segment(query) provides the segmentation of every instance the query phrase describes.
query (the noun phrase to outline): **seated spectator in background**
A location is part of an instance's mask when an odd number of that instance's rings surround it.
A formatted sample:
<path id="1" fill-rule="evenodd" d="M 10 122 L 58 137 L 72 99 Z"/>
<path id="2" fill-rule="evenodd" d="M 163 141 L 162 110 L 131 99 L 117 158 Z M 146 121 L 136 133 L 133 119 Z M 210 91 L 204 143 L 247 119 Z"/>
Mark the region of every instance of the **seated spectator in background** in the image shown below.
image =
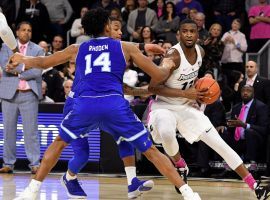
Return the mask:
<path id="1" fill-rule="evenodd" d="M 252 61 L 248 61 L 246 64 L 246 72 L 245 72 L 247 76 L 239 85 L 239 90 L 236 94 L 235 98 L 235 102 L 239 103 L 240 101 L 241 103 L 241 94 L 240 92 L 242 87 L 247 84 L 253 86 L 254 90 L 254 94 L 255 98 L 261 101 L 266 104 L 270 109 L 270 81 L 267 79 L 258 75 L 257 73 L 258 71 L 258 67 L 256 62 Z M 270 117 L 270 113 L 269 111 L 269 115 Z"/>
<path id="2" fill-rule="evenodd" d="M 31 0 L 29 1 L 22 1 L 21 5 L 20 6 L 17 19 L 17 23 L 24 21 L 27 21 L 31 23 L 32 27 L 32 41 L 36 43 L 37 43 L 42 40 L 49 40 L 49 37 L 50 33 L 49 33 L 51 26 L 50 18 L 46 6 L 39 1 L 37 0 Z"/>
<path id="3" fill-rule="evenodd" d="M 42 99 L 40 99 L 40 103 L 54 103 L 54 100 L 48 97 L 47 94 L 47 89 L 48 91 L 47 87 L 47 83 L 44 81 L 42 81 Z"/>
<path id="4" fill-rule="evenodd" d="M 75 72 L 76 66 L 75 60 L 70 60 L 69 62 L 65 64 L 65 66 L 62 71 L 59 72 L 59 73 L 63 80 L 68 80 L 66 79 L 74 80 L 75 76 Z"/>
<path id="5" fill-rule="evenodd" d="M 215 17 L 215 21 L 220 24 L 223 28 L 223 31 L 226 32 L 230 30 L 233 19 L 237 18 L 240 14 L 245 8 L 241 8 L 242 4 L 242 0 L 214 0 L 212 5 L 213 7 L 214 13 L 213 13 Z"/>
<path id="6" fill-rule="evenodd" d="M 222 36 L 221 40 L 224 44 L 224 49 L 223 54 L 221 59 L 222 65 L 222 72 L 227 76 L 228 80 L 228 82 L 230 82 L 231 72 L 232 70 L 236 70 L 242 72 L 240 73 L 245 73 L 245 71 L 243 61 L 243 54 L 246 52 L 247 48 L 247 42 L 244 34 L 239 31 L 240 27 L 241 27 L 241 23 L 239 19 L 234 19 L 231 26 L 231 30 L 227 32 Z"/>
<path id="7" fill-rule="evenodd" d="M 88 8 L 86 7 L 82 7 L 81 10 L 80 14 L 80 18 L 74 20 L 74 21 L 71 28 L 71 35 L 72 37 L 76 37 L 76 43 L 79 44 L 90 39 L 90 37 L 86 35 L 85 34 L 81 24 L 81 20 L 85 14 L 88 10 Z"/>
<path id="8" fill-rule="evenodd" d="M 45 56 L 47 56 L 51 54 L 50 52 L 50 48 L 49 44 L 45 41 L 41 41 L 37 44 L 41 47 L 42 47 L 45 53 Z"/>
<path id="9" fill-rule="evenodd" d="M 53 38 L 52 44 L 51 47 L 51 51 L 50 53 L 52 54 L 63 49 L 64 45 L 64 38 L 60 35 L 55 35 Z M 64 65 L 60 64 L 62 65 L 58 65 L 58 66 L 54 68 L 57 69 L 59 71 L 61 71 L 64 67 Z"/>
<path id="10" fill-rule="evenodd" d="M 186 18 L 187 18 L 188 15 L 191 9 L 194 8 L 199 12 L 203 12 L 203 9 L 201 5 L 198 1 L 194 0 L 185 0 L 178 2 L 176 5 L 176 12 L 177 14 L 180 18 L 182 20 Z"/>
<path id="11" fill-rule="evenodd" d="M 128 17 L 131 11 L 135 10 L 137 6 L 136 1 L 137 0 L 126 0 L 125 5 L 121 10 L 121 13 L 123 21 L 127 24 L 128 20 Z"/>
<path id="12" fill-rule="evenodd" d="M 60 102 L 65 102 L 65 101 L 69 94 L 71 90 L 73 84 L 73 80 L 69 79 L 68 79 L 64 81 L 63 84 L 63 89 L 61 93 L 61 97 Z"/>
<path id="13" fill-rule="evenodd" d="M 238 154 L 243 156 L 244 162 L 252 164 L 249 169 L 251 171 L 256 171 L 257 169 L 256 163 L 258 162 L 260 158 L 264 157 L 262 150 L 264 149 L 265 142 L 267 138 L 267 127 L 269 122 L 268 113 L 268 108 L 265 104 L 254 97 L 254 87 L 250 85 L 246 85 L 241 88 L 241 98 L 242 102 L 238 103 L 233 107 L 231 115 L 231 119 L 227 123 L 228 127 L 229 127 L 226 141 Z"/>
<path id="14" fill-rule="evenodd" d="M 157 38 L 163 38 L 161 39 L 172 41 L 173 44 L 177 44 L 176 33 L 179 28 L 180 20 L 179 16 L 177 16 L 174 4 L 171 2 L 167 2 L 165 5 L 164 15 L 160 18 L 157 25 L 154 29 L 155 33 L 157 34 Z"/>
<path id="15" fill-rule="evenodd" d="M 164 41 L 162 45 L 162 47 L 166 52 L 167 53 L 169 49 L 173 46 L 172 42 L 168 41 Z"/>
<path id="16" fill-rule="evenodd" d="M 147 26 L 143 26 L 145 27 L 142 27 L 140 35 L 141 40 L 140 38 L 140 42 L 143 43 L 148 44 L 150 43 L 154 43 L 155 41 L 155 36 L 153 30 L 152 31 L 151 27 Z"/>
<path id="17" fill-rule="evenodd" d="M 217 75 L 219 74 L 220 70 L 220 60 L 222 56 L 223 52 L 224 46 L 223 42 L 219 39 L 221 39 L 222 28 L 220 25 L 220 24 L 215 23 L 210 27 L 209 32 L 209 37 L 203 42 L 202 46 L 205 52 L 205 57 L 204 55 L 202 66 L 199 71 L 199 77 L 202 77 L 207 70 L 211 70 L 214 71 L 215 77 L 219 77 Z"/>
<path id="18" fill-rule="evenodd" d="M 208 38 L 209 38 L 209 32 L 204 28 L 205 26 L 205 15 L 203 13 L 199 12 L 194 16 L 194 21 L 196 22 L 198 29 L 199 35 L 199 39 L 198 44 L 203 45 L 204 41 Z"/>
<path id="19" fill-rule="evenodd" d="M 128 19 L 127 28 L 128 31 L 131 36 L 130 40 L 133 41 L 137 41 L 140 39 L 140 35 L 142 27 L 147 26 L 154 28 L 158 21 L 156 13 L 151 9 L 147 7 L 148 3 L 148 1 L 146 0 L 138 0 L 139 7 L 131 12 L 129 15 Z"/>
<path id="20" fill-rule="evenodd" d="M 165 4 L 165 0 L 156 0 L 154 3 L 154 5 L 152 9 L 156 12 L 158 20 L 159 19 L 164 15 L 164 13 L 166 8 Z"/>
<path id="21" fill-rule="evenodd" d="M 198 12 L 199 11 L 195 8 L 191 8 L 193 9 L 190 9 L 188 16 L 189 19 L 194 20 L 195 20 L 195 17 Z"/>
<path id="22" fill-rule="evenodd" d="M 65 33 L 66 27 L 64 27 L 70 19 L 72 15 L 73 11 L 73 10 L 68 0 L 41 0 L 41 1 L 47 8 L 52 25 L 52 32 L 52 36 L 57 34 L 64 35 Z"/>
<path id="23" fill-rule="evenodd" d="M 258 0 L 259 4 L 251 7 L 248 13 L 249 20 L 251 27 L 250 40 L 249 45 L 248 52 L 258 52 L 263 46 L 270 38 L 270 6 L 267 2 L 267 0 Z"/>
<path id="24" fill-rule="evenodd" d="M 90 8 L 93 9 L 98 8 L 100 7 L 110 12 L 113 8 L 118 7 L 118 6 L 114 1 L 110 0 L 99 0 Z"/>
<path id="25" fill-rule="evenodd" d="M 201 105 L 201 109 L 208 118 L 219 133 L 222 137 L 226 123 L 225 112 L 223 105 L 220 100 L 218 100 L 212 104 L 206 105 Z M 198 142 L 197 157 L 197 164 L 200 169 L 200 170 L 196 176 L 202 177 L 206 177 L 210 175 L 210 169 L 209 162 L 211 158 L 211 154 L 215 153 L 212 149 L 207 146 L 204 142 L 200 141 Z M 213 78 L 214 80 L 214 74 L 210 71 L 205 72 L 205 77 Z"/>

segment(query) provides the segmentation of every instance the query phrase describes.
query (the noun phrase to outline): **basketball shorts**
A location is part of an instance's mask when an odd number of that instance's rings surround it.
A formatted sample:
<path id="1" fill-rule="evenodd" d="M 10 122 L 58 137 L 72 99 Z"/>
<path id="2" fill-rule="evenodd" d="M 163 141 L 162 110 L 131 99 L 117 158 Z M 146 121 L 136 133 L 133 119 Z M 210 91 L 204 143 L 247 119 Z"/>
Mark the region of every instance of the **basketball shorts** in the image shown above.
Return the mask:
<path id="1" fill-rule="evenodd" d="M 177 129 L 181 135 L 191 144 L 194 142 L 199 140 L 200 135 L 210 130 L 213 126 L 207 116 L 205 116 L 203 112 L 196 109 L 191 106 L 183 105 L 173 105 L 159 104 L 154 102 L 151 107 L 151 111 L 149 115 L 149 119 L 148 126 L 150 128 L 152 137 L 156 143 L 162 143 L 162 136 L 158 133 L 158 128 L 161 125 L 165 127 L 170 127 L 170 129 L 176 131 L 173 133 L 167 133 L 170 134 L 176 134 Z"/>
<path id="2" fill-rule="evenodd" d="M 69 143 L 73 140 L 80 137 L 81 138 L 85 137 L 85 133 L 89 130 L 98 128 L 102 130 L 111 134 L 118 145 L 123 141 L 129 142 L 136 148 L 140 151 L 144 152 L 153 145 L 149 137 L 149 133 L 142 123 L 132 111 L 129 105 L 129 102 L 125 100 L 122 96 L 118 95 L 109 95 L 111 96 L 95 97 L 79 97 L 74 99 L 74 104 L 72 110 L 69 112 L 61 123 L 60 136 L 65 142 Z"/>

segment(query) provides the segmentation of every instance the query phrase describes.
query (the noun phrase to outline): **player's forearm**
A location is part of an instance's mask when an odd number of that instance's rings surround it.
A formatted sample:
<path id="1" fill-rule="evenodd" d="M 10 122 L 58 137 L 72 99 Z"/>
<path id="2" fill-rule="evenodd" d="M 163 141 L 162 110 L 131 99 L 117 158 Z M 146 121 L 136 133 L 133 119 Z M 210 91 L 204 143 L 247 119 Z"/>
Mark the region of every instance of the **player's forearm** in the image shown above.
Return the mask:
<path id="1" fill-rule="evenodd" d="M 124 93 L 125 95 L 140 96 L 150 95 L 153 94 L 149 92 L 147 88 L 133 87 L 127 86 L 129 85 L 124 84 Z"/>
<path id="2" fill-rule="evenodd" d="M 150 83 L 149 87 L 148 88 L 149 91 L 154 94 L 167 97 L 185 97 L 185 94 L 183 90 L 172 88 L 167 87 L 164 85 L 160 85 L 154 86 Z"/>

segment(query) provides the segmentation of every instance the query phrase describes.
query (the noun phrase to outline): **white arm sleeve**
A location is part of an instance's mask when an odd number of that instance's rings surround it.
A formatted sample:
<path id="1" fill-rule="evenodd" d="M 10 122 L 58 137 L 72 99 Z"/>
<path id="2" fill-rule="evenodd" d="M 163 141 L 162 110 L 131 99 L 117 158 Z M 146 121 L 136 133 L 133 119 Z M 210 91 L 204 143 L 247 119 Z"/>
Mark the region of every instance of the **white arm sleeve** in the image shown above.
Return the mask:
<path id="1" fill-rule="evenodd" d="M 12 50 L 13 50 L 17 47 L 17 43 L 13 33 L 9 26 L 8 25 L 5 17 L 0 11 L 0 36 L 4 43 Z"/>

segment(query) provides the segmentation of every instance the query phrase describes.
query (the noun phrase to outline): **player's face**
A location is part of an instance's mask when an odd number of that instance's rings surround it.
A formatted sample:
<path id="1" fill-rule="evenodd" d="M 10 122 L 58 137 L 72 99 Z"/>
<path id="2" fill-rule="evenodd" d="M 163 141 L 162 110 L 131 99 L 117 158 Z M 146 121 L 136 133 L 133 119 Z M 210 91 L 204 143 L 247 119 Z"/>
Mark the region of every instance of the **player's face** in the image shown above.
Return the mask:
<path id="1" fill-rule="evenodd" d="M 121 23 L 118 21 L 111 21 L 110 28 L 110 35 L 111 33 L 110 37 L 113 37 L 111 38 L 116 39 L 121 40 L 122 34 L 121 27 Z"/>
<path id="2" fill-rule="evenodd" d="M 253 87 L 249 86 L 244 86 L 241 90 L 241 96 L 244 103 L 248 103 L 254 96 L 254 91 Z"/>
<path id="3" fill-rule="evenodd" d="M 196 25 L 191 23 L 186 23 L 188 24 L 183 24 L 180 29 L 180 39 L 181 43 L 183 43 L 185 47 L 190 48 L 194 47 L 196 42 L 198 38 L 198 32 L 197 27 Z"/>
<path id="4" fill-rule="evenodd" d="M 22 24 L 18 30 L 16 32 L 18 38 L 20 42 L 24 44 L 28 42 L 28 40 L 29 42 L 32 36 L 32 29 L 30 25 L 28 24 Z"/>

